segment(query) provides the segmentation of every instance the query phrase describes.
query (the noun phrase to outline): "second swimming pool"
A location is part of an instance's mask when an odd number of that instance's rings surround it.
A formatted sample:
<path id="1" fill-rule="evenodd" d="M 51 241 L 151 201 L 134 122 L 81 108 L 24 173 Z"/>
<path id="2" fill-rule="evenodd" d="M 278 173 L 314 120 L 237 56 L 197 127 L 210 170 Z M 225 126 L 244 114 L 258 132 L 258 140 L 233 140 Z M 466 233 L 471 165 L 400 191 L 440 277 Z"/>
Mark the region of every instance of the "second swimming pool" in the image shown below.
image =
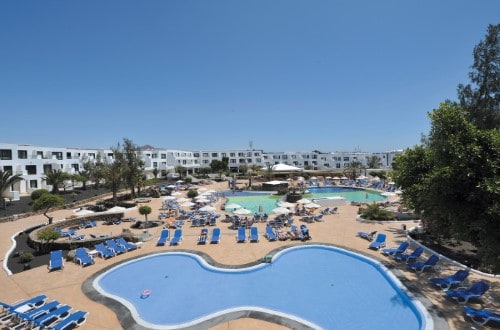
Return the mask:
<path id="1" fill-rule="evenodd" d="M 210 265 L 197 255 L 179 252 L 158 254 L 134 260 L 115 267 L 94 279 L 94 285 L 101 294 L 117 300 L 128 307 L 137 323 L 148 328 L 163 329 L 176 329 L 188 326 L 195 326 L 220 315 L 227 315 L 236 310 L 264 311 L 309 327 L 321 329 L 400 329 L 403 323 L 405 329 L 432 329 L 432 320 L 419 302 L 411 299 L 398 280 L 379 263 L 357 254 L 329 246 L 312 245 L 289 248 L 275 255 L 272 262 L 242 269 L 222 269 Z"/>
<path id="2" fill-rule="evenodd" d="M 342 187 L 311 187 L 308 194 L 303 195 L 303 198 L 311 199 L 335 196 L 342 196 L 349 202 L 366 202 L 370 203 L 384 200 L 386 197 L 375 191 L 358 188 Z M 278 207 L 277 203 L 285 197 L 283 196 L 270 195 L 272 193 L 258 193 L 244 192 L 244 195 L 237 192 L 233 194 L 230 191 L 226 192 L 227 204 L 232 203 L 238 204 L 245 208 L 250 210 L 254 213 L 272 213 L 273 209 Z"/>

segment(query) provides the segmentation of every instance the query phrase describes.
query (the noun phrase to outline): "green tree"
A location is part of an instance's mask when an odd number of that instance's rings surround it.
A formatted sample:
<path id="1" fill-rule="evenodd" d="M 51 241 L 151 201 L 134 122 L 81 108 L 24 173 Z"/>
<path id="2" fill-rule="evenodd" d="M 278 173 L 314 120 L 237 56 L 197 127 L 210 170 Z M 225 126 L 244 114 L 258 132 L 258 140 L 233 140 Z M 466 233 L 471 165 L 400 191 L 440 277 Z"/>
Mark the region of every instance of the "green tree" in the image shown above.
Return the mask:
<path id="1" fill-rule="evenodd" d="M 33 211 L 45 210 L 44 211 L 43 215 L 48 218 L 48 224 L 52 224 L 53 217 L 52 217 L 46 214 L 50 210 L 48 209 L 55 207 L 59 207 L 65 204 L 65 200 L 59 196 L 54 194 L 49 193 L 43 194 L 33 202 L 33 207 L 32 205 Z"/>
<path id="2" fill-rule="evenodd" d="M 271 164 L 267 164 L 266 167 L 266 176 L 269 181 L 273 176 L 274 172 L 273 169 L 273 165 Z"/>
<path id="3" fill-rule="evenodd" d="M 124 177 L 124 181 L 130 190 L 131 197 L 133 200 L 136 196 L 135 190 L 142 179 L 144 175 L 144 162 L 140 158 L 140 151 L 138 146 L 133 143 L 130 139 L 124 138 L 123 141 L 123 150 L 120 151 L 123 153 L 123 159 L 125 164 L 123 173 Z"/>
<path id="4" fill-rule="evenodd" d="M 45 174 L 42 178 L 46 183 L 48 185 L 52 185 L 52 193 L 54 194 L 58 194 L 59 192 L 59 186 L 63 185 L 65 180 L 69 179 L 69 177 L 68 173 L 62 171 L 62 170 L 58 169 L 56 170 L 52 170 L 46 173 Z"/>
<path id="5" fill-rule="evenodd" d="M 157 182 L 159 171 L 157 167 L 154 167 L 152 171 L 153 176 L 154 180 L 154 182 Z"/>
<path id="6" fill-rule="evenodd" d="M 180 178 L 184 178 L 187 174 L 187 169 L 185 167 L 181 166 L 176 166 L 175 169 L 175 173 L 178 173 L 180 176 Z"/>
<path id="7" fill-rule="evenodd" d="M 50 229 L 46 229 L 39 231 L 37 234 L 37 238 L 42 241 L 43 247 L 42 245 L 42 250 L 45 251 L 50 251 L 52 243 L 60 237 L 60 234 L 54 230 Z"/>
<path id="8" fill-rule="evenodd" d="M 396 216 L 392 213 L 382 209 L 379 204 L 373 203 L 372 203 L 366 206 L 367 207 L 360 208 L 359 213 L 363 218 L 363 219 L 370 220 L 393 220 Z"/>
<path id="9" fill-rule="evenodd" d="M 469 77 L 473 85 L 469 84 L 465 86 L 461 84 L 458 87 L 458 94 L 461 106 L 467 111 L 467 118 L 480 129 L 500 129 L 500 77 L 498 71 L 500 67 L 500 24 L 489 25 L 487 35 L 474 49 L 474 61 Z"/>
<path id="10" fill-rule="evenodd" d="M 112 197 L 113 205 L 116 206 L 118 202 L 118 191 L 121 186 L 123 178 L 123 163 L 121 160 L 121 154 L 115 154 L 115 160 L 112 162 L 103 163 L 101 166 L 100 174 L 105 181 L 107 186 L 108 186 L 112 193 Z"/>
<path id="11" fill-rule="evenodd" d="M 84 171 L 88 172 L 89 178 L 93 183 L 96 189 L 99 188 L 100 181 L 105 178 L 103 178 L 103 168 L 105 164 L 101 161 L 101 157 L 98 153 L 95 163 L 88 161 L 83 164 Z"/>
<path id="12" fill-rule="evenodd" d="M 0 197 L 2 200 L 2 208 L 5 209 L 6 207 L 5 194 L 8 189 L 14 184 L 22 180 L 24 180 L 20 174 L 14 174 L 14 175 L 9 171 L 4 171 L 0 170 Z"/>
<path id="13" fill-rule="evenodd" d="M 377 169 L 381 167 L 382 163 L 380 157 L 376 156 L 377 155 L 373 155 L 369 157 L 367 161 L 367 168 L 372 169 Z"/>
<path id="14" fill-rule="evenodd" d="M 436 238 L 451 238 L 470 241 L 478 247 L 478 254 L 485 268 L 496 272 L 500 271 L 500 262 L 498 258 L 500 254 L 500 205 L 499 172 L 500 156 L 500 132 L 496 130 L 481 130 L 467 120 L 468 114 L 459 106 L 450 102 L 441 103 L 439 110 L 435 110 L 429 115 L 432 123 L 427 145 L 420 145 L 408 150 L 396 158 L 394 165 L 394 180 L 403 190 L 403 202 L 422 214 L 426 226 Z"/>
<path id="15" fill-rule="evenodd" d="M 44 194 L 48 194 L 51 193 L 47 190 L 45 189 L 38 189 L 34 191 L 33 191 L 30 196 L 33 201 L 37 199 Z"/>
<path id="16" fill-rule="evenodd" d="M 148 215 L 152 212 L 152 208 L 150 206 L 146 205 L 143 205 L 139 207 L 139 212 L 140 214 L 145 216 L 145 220 L 146 224 L 148 223 Z M 147 229 L 147 225 L 146 226 Z"/>
<path id="17" fill-rule="evenodd" d="M 361 173 L 363 166 L 361 162 L 357 161 L 351 161 L 348 165 L 348 166 L 343 172 L 345 176 L 352 180 L 355 180 Z"/>
<path id="18" fill-rule="evenodd" d="M 222 160 L 216 160 L 218 159 L 212 160 L 211 164 L 210 162 L 210 167 L 214 173 L 218 173 L 219 174 L 219 178 L 222 178 L 222 174 L 227 172 L 228 170 L 229 158 L 227 157 L 222 157 Z"/>

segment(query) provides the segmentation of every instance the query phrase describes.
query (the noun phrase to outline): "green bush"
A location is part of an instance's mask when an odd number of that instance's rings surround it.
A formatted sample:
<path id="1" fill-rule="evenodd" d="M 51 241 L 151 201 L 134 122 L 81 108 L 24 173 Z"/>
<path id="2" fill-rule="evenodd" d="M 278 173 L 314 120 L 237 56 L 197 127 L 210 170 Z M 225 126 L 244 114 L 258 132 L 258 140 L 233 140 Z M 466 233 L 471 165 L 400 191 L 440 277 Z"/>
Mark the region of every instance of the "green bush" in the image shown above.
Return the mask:
<path id="1" fill-rule="evenodd" d="M 34 258 L 33 254 L 29 252 L 24 252 L 26 253 L 21 254 L 19 258 L 19 261 L 22 263 L 26 263 L 32 261 Z"/>
<path id="2" fill-rule="evenodd" d="M 187 197 L 189 198 L 193 198 L 197 196 L 198 196 L 198 192 L 196 190 L 192 189 L 190 189 L 187 193 Z"/>
<path id="3" fill-rule="evenodd" d="M 364 208 L 360 208 L 359 210 L 359 214 L 366 220 L 393 220 L 395 219 L 395 215 L 391 212 L 389 212 L 380 208 L 380 205 L 376 204 L 377 203 L 373 203 L 369 205 L 368 205 Z"/>
<path id="4" fill-rule="evenodd" d="M 32 200 L 36 200 L 43 195 L 46 194 L 51 193 L 48 190 L 44 189 L 40 189 L 33 191 L 31 194 L 31 198 Z"/>

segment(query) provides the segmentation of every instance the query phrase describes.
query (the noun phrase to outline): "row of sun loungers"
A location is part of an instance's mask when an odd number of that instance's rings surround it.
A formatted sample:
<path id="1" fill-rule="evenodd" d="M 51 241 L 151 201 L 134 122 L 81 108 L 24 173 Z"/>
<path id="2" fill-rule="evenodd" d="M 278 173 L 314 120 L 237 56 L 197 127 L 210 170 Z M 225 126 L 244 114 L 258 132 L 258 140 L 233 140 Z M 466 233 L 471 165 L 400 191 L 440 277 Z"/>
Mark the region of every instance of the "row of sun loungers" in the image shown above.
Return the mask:
<path id="1" fill-rule="evenodd" d="M 47 302 L 47 295 L 42 294 L 37 296 L 11 304 L 0 302 L 2 309 L 0 316 L 0 323 L 3 328 L 12 329 L 48 329 L 61 330 L 73 328 L 81 325 L 85 323 L 89 313 L 80 310 L 72 311 L 72 307 L 55 300 Z"/>
<path id="2" fill-rule="evenodd" d="M 472 299 L 477 299 L 483 296 L 490 288 L 489 284 L 481 280 L 476 281 L 468 286 L 457 287 L 465 282 L 469 275 L 469 271 L 461 269 L 451 275 L 443 277 L 434 277 L 428 279 L 432 284 L 443 290 L 446 295 L 461 304 L 465 304 Z M 382 249 L 382 253 L 395 259 L 396 260 L 405 262 L 411 270 L 421 273 L 428 269 L 432 271 L 440 260 L 439 255 L 433 254 L 425 260 L 418 260 L 424 252 L 423 248 L 419 246 L 410 253 L 405 253 L 409 246 L 408 241 L 404 241 L 397 247 Z M 489 309 L 475 309 L 464 305 L 464 312 L 474 323 L 483 325 L 489 322 L 496 323 L 500 323 L 500 313 Z M 377 235 L 376 241 L 371 243 L 372 244 L 379 240 Z M 359 232 L 358 236 L 363 237 Z"/>
<path id="3" fill-rule="evenodd" d="M 160 234 L 160 236 L 157 242 L 157 246 L 165 246 L 170 239 L 170 245 L 178 245 L 182 241 L 183 235 L 182 229 L 176 229 L 171 239 L 170 237 L 170 231 L 167 229 L 163 229 Z M 212 233 L 210 241 L 211 244 L 215 244 L 219 243 L 221 236 L 220 228 L 216 227 L 212 229 Z M 199 244 L 204 244 L 208 242 L 208 229 L 204 228 L 201 231 L 198 241 Z"/>

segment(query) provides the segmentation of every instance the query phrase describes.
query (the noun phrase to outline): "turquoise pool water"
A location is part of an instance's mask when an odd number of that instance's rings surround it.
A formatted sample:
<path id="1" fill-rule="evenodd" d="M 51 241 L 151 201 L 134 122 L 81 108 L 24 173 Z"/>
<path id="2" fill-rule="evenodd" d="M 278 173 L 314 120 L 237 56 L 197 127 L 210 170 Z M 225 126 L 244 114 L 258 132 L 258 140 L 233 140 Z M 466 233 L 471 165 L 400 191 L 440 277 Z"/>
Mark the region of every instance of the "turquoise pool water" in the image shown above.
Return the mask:
<path id="1" fill-rule="evenodd" d="M 210 266 L 201 258 L 193 254 L 177 252 L 157 254 L 130 261 L 108 270 L 94 280 L 94 285 L 101 294 L 117 300 L 128 307 L 137 323 L 149 328 L 175 329 L 196 325 L 204 321 L 242 310 L 253 310 L 281 316 L 308 326 L 321 329 L 402 329 L 432 329 L 432 321 L 420 303 L 409 298 L 399 281 L 379 263 L 357 254 L 331 246 L 311 245 L 290 248 L 280 252 L 273 257 L 272 263 L 264 263 L 250 268 L 236 269 L 223 269 Z M 148 297 L 141 296 L 145 290 L 151 290 Z"/>
<path id="2" fill-rule="evenodd" d="M 384 200 L 386 197 L 375 191 L 355 188 L 341 187 L 313 187 L 308 189 L 310 193 L 303 195 L 303 198 L 311 199 L 335 196 L 342 196 L 349 202 L 375 202 Z M 229 191 L 226 195 L 228 200 L 226 204 L 233 203 L 238 204 L 245 208 L 250 210 L 254 213 L 259 213 L 259 206 L 261 206 L 264 212 L 270 214 L 274 208 L 278 207 L 277 203 L 284 197 L 282 196 L 277 196 L 266 193 L 253 194 L 249 193 L 232 195 Z"/>

